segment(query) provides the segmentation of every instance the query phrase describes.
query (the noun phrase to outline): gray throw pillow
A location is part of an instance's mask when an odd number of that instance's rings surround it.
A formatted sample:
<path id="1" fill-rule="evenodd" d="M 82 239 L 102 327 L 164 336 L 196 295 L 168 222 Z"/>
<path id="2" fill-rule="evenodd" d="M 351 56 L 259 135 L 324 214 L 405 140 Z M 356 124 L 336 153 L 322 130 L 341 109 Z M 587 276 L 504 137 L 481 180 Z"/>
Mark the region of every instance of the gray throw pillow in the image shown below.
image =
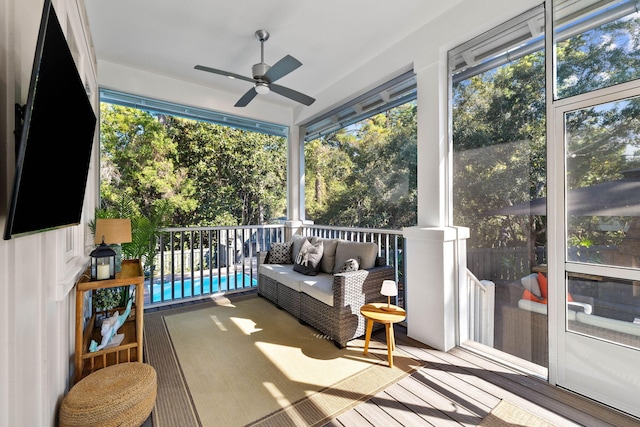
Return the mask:
<path id="1" fill-rule="evenodd" d="M 335 256 L 338 240 L 336 239 L 332 239 L 316 237 L 314 236 L 311 241 L 312 245 L 320 241 L 323 242 L 323 255 L 320 264 L 320 271 L 325 272 L 323 273 L 333 274 L 334 270 L 335 262 Z"/>
<path id="2" fill-rule="evenodd" d="M 293 245 L 292 247 L 291 258 L 291 263 L 295 263 L 297 257 L 303 244 L 305 241 L 310 242 L 312 238 L 308 237 L 299 235 L 293 235 L 291 241 Z"/>
<path id="3" fill-rule="evenodd" d="M 354 242 L 342 240 L 339 240 L 336 251 L 334 273 L 337 273 L 343 264 L 349 259 L 360 259 L 360 269 L 370 269 L 376 266 L 375 265 L 377 254 L 377 246 L 375 243 L 367 242 Z"/>
<path id="4" fill-rule="evenodd" d="M 293 270 L 306 275 L 315 275 L 318 273 L 318 269 L 323 253 L 323 242 L 317 242 L 316 244 L 312 244 L 305 240 L 297 257 L 294 265 Z"/>
<path id="5" fill-rule="evenodd" d="M 292 242 L 279 242 L 275 243 L 272 243 L 269 252 L 269 264 L 291 264 L 291 258 Z"/>

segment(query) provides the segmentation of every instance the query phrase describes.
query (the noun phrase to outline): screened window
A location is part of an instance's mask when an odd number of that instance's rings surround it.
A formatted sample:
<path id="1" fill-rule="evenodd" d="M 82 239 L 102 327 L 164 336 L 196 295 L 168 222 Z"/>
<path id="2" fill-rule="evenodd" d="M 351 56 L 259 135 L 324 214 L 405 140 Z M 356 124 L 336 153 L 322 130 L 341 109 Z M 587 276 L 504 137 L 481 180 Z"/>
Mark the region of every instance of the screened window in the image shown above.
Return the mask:
<path id="1" fill-rule="evenodd" d="M 395 229 L 415 225 L 417 220 L 417 111 L 415 78 L 412 73 L 407 73 L 306 124 L 305 142 L 305 217 L 317 223 L 329 225 Z"/>
<path id="2" fill-rule="evenodd" d="M 453 225 L 470 227 L 470 238 L 467 242 L 467 267 L 477 279 L 492 281 L 496 286 L 485 289 L 482 284 L 469 284 L 468 340 L 503 351 L 542 366 L 549 365 L 544 334 L 533 334 L 536 326 L 531 312 L 518 309 L 518 303 L 523 297 L 525 289 L 523 283 L 538 283 L 538 267 L 546 259 L 546 210 L 537 208 L 534 201 L 546 194 L 546 122 L 544 32 L 544 9 L 541 5 L 460 46 L 449 53 L 449 66 L 451 78 L 453 174 Z"/>
<path id="3" fill-rule="evenodd" d="M 557 63 L 556 76 L 556 98 L 563 98 L 623 83 L 640 77 L 640 16 L 636 1 L 569 0 L 557 3 L 555 9 L 556 59 Z"/>

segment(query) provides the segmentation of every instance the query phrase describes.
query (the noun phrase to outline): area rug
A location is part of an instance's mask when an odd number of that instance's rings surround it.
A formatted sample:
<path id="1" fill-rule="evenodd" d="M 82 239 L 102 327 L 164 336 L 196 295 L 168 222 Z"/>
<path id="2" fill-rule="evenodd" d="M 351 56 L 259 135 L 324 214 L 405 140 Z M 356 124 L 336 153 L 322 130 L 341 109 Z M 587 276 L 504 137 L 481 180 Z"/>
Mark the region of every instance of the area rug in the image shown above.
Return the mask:
<path id="1" fill-rule="evenodd" d="M 555 427 L 555 425 L 528 412 L 505 400 L 502 400 L 483 420 L 480 425 L 483 427 L 512 427 L 516 426 L 529 427 Z"/>
<path id="2" fill-rule="evenodd" d="M 222 299 L 215 302 L 145 315 L 145 349 L 148 362 L 158 371 L 158 396 L 153 416 L 154 427 L 198 425 L 207 426 L 311 426 L 320 425 L 367 399 L 420 367 L 421 363 L 396 349 L 393 368 L 388 368 L 386 346 L 378 341 L 371 342 L 368 356 L 363 355 L 364 339 L 352 340 L 345 349 L 339 349 L 329 340 L 313 328 L 301 324 L 292 316 L 261 297 L 251 296 L 235 300 Z"/>

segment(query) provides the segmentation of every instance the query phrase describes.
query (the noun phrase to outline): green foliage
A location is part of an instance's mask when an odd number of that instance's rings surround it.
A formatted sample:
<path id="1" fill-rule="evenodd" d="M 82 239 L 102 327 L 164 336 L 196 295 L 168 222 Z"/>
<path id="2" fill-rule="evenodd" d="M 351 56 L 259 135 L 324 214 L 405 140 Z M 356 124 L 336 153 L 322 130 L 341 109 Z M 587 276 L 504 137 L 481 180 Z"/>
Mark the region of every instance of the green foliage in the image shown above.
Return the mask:
<path id="1" fill-rule="evenodd" d="M 528 246 L 531 255 L 535 246 L 546 246 L 546 216 L 517 216 L 489 215 L 490 211 L 546 196 L 546 120 L 544 51 L 539 51 L 453 85 L 453 139 L 454 143 L 453 176 L 454 224 L 471 227 L 470 247 Z M 636 137 L 640 132 L 640 100 L 630 99 L 610 109 L 595 108 L 580 110 L 567 115 L 566 133 L 571 136 L 567 152 L 567 186 L 569 190 L 621 178 L 620 171 L 639 167 L 636 154 L 640 151 Z M 623 19 L 560 42 L 556 54 L 558 61 L 558 94 L 563 98 L 640 77 L 640 52 L 637 48 L 640 40 L 640 19 Z M 569 224 L 570 245 L 603 245 L 619 243 L 623 233 L 601 233 L 597 218 L 572 218 Z"/>
<path id="2" fill-rule="evenodd" d="M 342 129 L 330 135 L 308 142 L 305 147 L 305 182 L 306 216 L 317 223 L 330 225 L 396 229 L 417 224 L 417 133 L 416 120 L 417 108 L 414 101 L 364 120 L 346 129 Z"/>
<path id="3" fill-rule="evenodd" d="M 167 200 L 173 210 L 187 212 L 195 210 L 196 201 L 193 196 L 195 191 L 193 182 L 188 179 L 185 172 L 174 161 L 177 150 L 176 144 L 167 135 L 165 127 L 157 117 L 140 110 L 111 104 L 101 103 L 101 199 L 106 207 L 114 207 L 118 200 L 125 197 L 135 200 L 135 210 L 137 214 L 149 216 L 157 200 Z"/>
<path id="4" fill-rule="evenodd" d="M 94 311 L 104 311 L 109 310 L 117 306 L 121 300 L 120 288 L 101 288 L 93 291 L 92 300 Z"/>
<path id="5" fill-rule="evenodd" d="M 149 271 L 158 249 L 156 242 L 158 237 L 160 237 L 160 231 L 163 226 L 167 226 L 172 212 L 173 208 L 169 202 L 165 200 L 160 200 L 153 202 L 149 216 L 145 216 L 139 213 L 139 208 L 133 199 L 125 194 L 113 202 L 107 204 L 111 207 L 96 209 L 95 214 L 95 218 L 129 218 L 131 221 L 132 242 L 122 243 L 122 251 L 123 259 L 140 259 L 145 271 Z M 92 232 L 95 232 L 95 222 L 93 219 L 89 224 Z"/>
<path id="6" fill-rule="evenodd" d="M 105 311 L 120 307 L 126 307 L 130 299 L 133 298 L 134 290 L 133 291 L 134 286 L 120 286 L 122 287 L 94 289 L 92 296 L 92 304 L 94 311 Z"/>
<path id="7" fill-rule="evenodd" d="M 144 234 L 152 235 L 158 218 L 171 226 L 262 224 L 286 214 L 286 139 L 218 125 L 175 117 L 153 114 L 135 109 L 109 104 L 101 104 L 101 189 L 102 207 L 108 212 L 121 212 L 125 206 L 131 210 L 124 216 L 136 219 L 142 240 Z M 150 253 L 132 242 L 130 252 L 134 254 Z"/>
<path id="8" fill-rule="evenodd" d="M 226 218 L 224 222 L 232 225 L 265 224 L 272 218 L 286 215 L 286 142 L 284 138 L 217 125 L 172 117 L 166 117 L 165 120 L 170 138 L 177 143 L 177 161 L 186 172 L 186 176 L 194 183 L 198 201 L 196 210 L 174 217 L 174 225 L 221 225 L 218 220 Z"/>

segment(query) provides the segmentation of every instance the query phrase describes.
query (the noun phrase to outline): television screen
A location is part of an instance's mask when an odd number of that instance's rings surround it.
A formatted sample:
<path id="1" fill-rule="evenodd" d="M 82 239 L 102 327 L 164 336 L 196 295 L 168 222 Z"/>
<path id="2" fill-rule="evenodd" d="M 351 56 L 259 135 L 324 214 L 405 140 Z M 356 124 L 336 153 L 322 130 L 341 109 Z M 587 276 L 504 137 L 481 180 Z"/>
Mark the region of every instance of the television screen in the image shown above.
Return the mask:
<path id="1" fill-rule="evenodd" d="M 56 14 L 50 0 L 46 0 L 39 31 L 33 68 L 26 105 L 24 107 L 24 121 L 21 132 L 16 154 L 16 170 L 5 230 L 4 239 L 80 223 L 96 124 L 96 116 L 91 105 Z"/>

